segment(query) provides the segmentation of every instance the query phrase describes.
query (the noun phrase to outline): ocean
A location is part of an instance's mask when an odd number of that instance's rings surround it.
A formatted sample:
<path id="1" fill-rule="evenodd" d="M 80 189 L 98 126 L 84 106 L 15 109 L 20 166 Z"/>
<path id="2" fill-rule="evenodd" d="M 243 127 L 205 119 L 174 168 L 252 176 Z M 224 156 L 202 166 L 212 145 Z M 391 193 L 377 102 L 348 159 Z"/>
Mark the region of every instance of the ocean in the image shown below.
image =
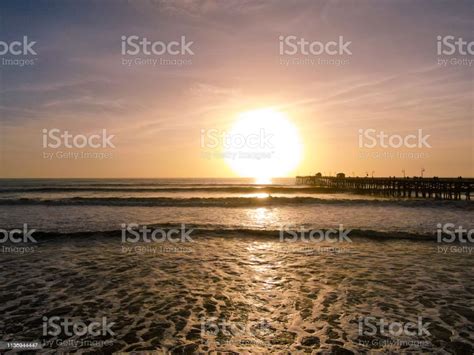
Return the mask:
<path id="1" fill-rule="evenodd" d="M 2 180 L 0 191 L 0 224 L 4 237 L 0 247 L 1 283 L 0 312 L 8 322 L 0 322 L 1 348 L 29 346 L 47 355 L 62 352 L 103 353 L 145 351 L 164 354 L 225 353 L 265 354 L 311 353 L 356 354 L 371 351 L 386 353 L 432 353 L 442 349 L 451 354 L 471 354 L 474 348 L 473 270 L 474 264 L 472 243 L 438 241 L 436 235 L 441 227 L 472 229 L 474 225 L 472 202 L 411 199 L 393 199 L 345 193 L 329 193 L 323 189 L 295 185 L 294 179 L 274 179 L 271 185 L 256 184 L 250 179 L 38 179 L 34 180 Z M 66 322 L 76 325 L 100 324 L 108 331 L 100 335 L 54 332 Z M 7 232 L 25 227 L 34 232 L 23 240 L 15 233 L 6 241 Z M 400 325 L 420 328 L 419 333 L 407 332 L 399 334 Z M 373 332 L 379 325 L 383 331 Z"/>
<path id="2" fill-rule="evenodd" d="M 295 185 L 295 180 L 291 178 L 273 179 L 272 184 L 257 184 L 251 179 L 228 178 L 224 179 L 26 179 L 0 180 L 0 225 L 5 229 L 17 228 L 25 223 L 36 230 L 46 232 L 85 232 L 118 230 L 122 224 L 136 223 L 149 225 L 172 224 L 187 224 L 202 228 L 217 230 L 231 230 L 242 229 L 276 231 L 285 226 L 312 229 L 336 228 L 343 224 L 344 228 L 380 232 L 391 238 L 391 232 L 404 232 L 416 235 L 435 235 L 439 224 L 452 223 L 469 229 L 474 228 L 474 204 L 470 201 L 443 201 L 416 199 L 396 199 L 346 193 L 329 193 L 315 187 Z"/>

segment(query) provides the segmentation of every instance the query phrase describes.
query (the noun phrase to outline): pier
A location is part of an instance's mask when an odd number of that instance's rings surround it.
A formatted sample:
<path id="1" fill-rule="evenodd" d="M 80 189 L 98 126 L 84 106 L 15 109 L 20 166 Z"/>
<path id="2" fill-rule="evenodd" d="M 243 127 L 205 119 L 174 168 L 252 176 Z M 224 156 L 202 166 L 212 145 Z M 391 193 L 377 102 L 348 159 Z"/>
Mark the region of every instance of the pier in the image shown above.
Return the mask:
<path id="1" fill-rule="evenodd" d="M 399 197 L 431 198 L 435 199 L 458 200 L 464 199 L 469 201 L 474 190 L 474 178 L 441 178 L 435 177 L 431 178 L 417 177 L 346 177 L 341 173 L 336 176 L 322 176 L 320 173 L 313 176 L 296 176 L 296 185 L 308 185 L 326 188 L 333 191 L 345 191 L 366 194 L 375 194 L 384 196 Z"/>

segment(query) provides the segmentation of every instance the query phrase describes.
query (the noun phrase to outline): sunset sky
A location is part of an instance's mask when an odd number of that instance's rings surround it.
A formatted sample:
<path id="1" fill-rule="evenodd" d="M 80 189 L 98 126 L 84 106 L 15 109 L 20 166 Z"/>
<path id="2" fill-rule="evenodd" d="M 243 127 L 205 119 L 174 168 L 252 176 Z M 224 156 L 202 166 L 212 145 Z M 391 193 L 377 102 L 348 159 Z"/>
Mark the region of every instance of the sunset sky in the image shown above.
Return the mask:
<path id="1" fill-rule="evenodd" d="M 474 1 L 298 1 L 299 7 L 288 1 L 229 1 L 113 1 L 41 2 L 2 2 L 3 11 L 0 15 L 0 41 L 11 42 L 27 36 L 34 44 L 36 55 L 28 54 L 16 58 L 33 59 L 35 64 L 24 66 L 0 64 L 0 177 L 230 177 L 239 175 L 221 158 L 206 158 L 200 140 L 201 130 L 229 130 L 241 113 L 269 108 L 284 115 L 297 130 L 302 147 L 301 162 L 285 175 L 343 172 L 363 176 L 374 171 L 377 176 L 419 175 L 422 167 L 426 176 L 474 176 L 474 73 L 473 54 L 437 55 L 437 37 L 450 35 L 474 42 L 472 18 Z M 105 129 L 114 136 L 115 148 L 98 151 L 112 153 L 107 159 L 46 159 L 43 153 L 54 151 L 43 147 L 43 130 L 56 128 L 85 136 Z M 430 148 L 413 149 L 359 148 L 360 129 L 373 129 L 403 136 L 420 130 L 429 135 Z M 122 37 L 135 35 L 164 43 L 185 37 L 195 55 L 122 55 Z M 280 36 L 294 36 L 311 41 L 350 41 L 350 55 L 280 55 Z M 125 59 L 183 59 L 187 64 L 123 64 Z M 342 64 L 309 62 L 287 63 L 296 58 L 303 60 L 339 60 Z M 440 59 L 464 59 L 470 62 L 442 65 Z M 0 58 L 15 58 L 7 53 Z M 382 154 L 395 153 L 390 159 Z"/>

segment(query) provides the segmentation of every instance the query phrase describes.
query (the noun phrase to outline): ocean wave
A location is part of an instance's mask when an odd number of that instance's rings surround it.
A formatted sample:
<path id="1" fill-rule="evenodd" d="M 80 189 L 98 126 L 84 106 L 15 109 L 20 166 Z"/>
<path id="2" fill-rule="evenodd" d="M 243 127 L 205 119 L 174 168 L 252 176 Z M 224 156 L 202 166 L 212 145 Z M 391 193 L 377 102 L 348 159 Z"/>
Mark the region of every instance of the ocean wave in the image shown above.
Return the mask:
<path id="1" fill-rule="evenodd" d="M 192 229 L 192 236 L 200 238 L 213 237 L 236 237 L 240 238 L 244 237 L 280 239 L 280 229 L 258 229 L 244 228 L 216 225 L 199 225 L 185 224 L 188 230 Z M 381 240 L 392 239 L 422 241 L 436 241 L 437 236 L 434 234 L 419 234 L 410 232 L 392 231 L 378 231 L 367 229 L 351 229 L 348 235 L 349 239 L 376 239 Z M 63 233 L 64 232 L 46 232 L 38 231 L 33 233 L 33 237 L 40 242 L 53 239 L 58 241 L 71 238 L 102 238 L 106 237 L 121 238 L 122 234 L 122 230 L 107 230 L 105 231 L 87 231 Z M 180 225 L 169 223 L 156 225 L 146 225 L 150 228 L 159 228 L 165 231 L 182 227 Z M 293 231 L 287 226 L 285 230 L 286 235 Z M 323 232 L 332 228 L 319 228 Z M 294 230 L 297 233 L 301 230 Z"/>
<path id="2" fill-rule="evenodd" d="M 183 198 L 155 197 L 132 197 L 128 198 L 112 197 L 105 198 L 95 197 L 78 197 L 54 199 L 25 198 L 9 199 L 0 199 L 0 205 L 36 205 L 59 206 L 101 206 L 156 207 L 217 207 L 228 208 L 249 207 L 313 205 L 374 206 L 384 207 L 395 206 L 405 207 L 458 208 L 468 210 L 474 210 L 474 205 L 473 201 L 453 200 L 402 199 L 326 199 L 311 197 L 269 197 L 264 197 L 266 198 L 249 197 L 199 198 L 201 197 Z"/>
<path id="3" fill-rule="evenodd" d="M 0 193 L 44 193 L 91 192 L 170 192 L 174 193 L 185 192 L 218 192 L 241 193 L 332 193 L 339 192 L 335 189 L 320 187 L 265 186 L 259 185 L 235 186 L 221 185 L 194 186 L 150 187 L 142 187 L 138 186 L 130 187 L 112 187 L 109 185 L 102 187 L 89 186 L 85 187 L 34 187 L 12 188 L 1 188 Z"/>

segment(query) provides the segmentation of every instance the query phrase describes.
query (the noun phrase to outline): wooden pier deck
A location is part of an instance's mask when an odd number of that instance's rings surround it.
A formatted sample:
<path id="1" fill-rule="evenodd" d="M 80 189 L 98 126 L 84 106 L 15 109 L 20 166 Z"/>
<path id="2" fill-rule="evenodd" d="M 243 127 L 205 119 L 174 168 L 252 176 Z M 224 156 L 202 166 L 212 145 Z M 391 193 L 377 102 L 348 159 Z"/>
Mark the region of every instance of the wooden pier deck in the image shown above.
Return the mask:
<path id="1" fill-rule="evenodd" d="M 435 178 L 408 177 L 404 178 L 400 177 L 345 177 L 323 176 L 313 175 L 315 176 L 296 176 L 296 184 L 301 185 L 308 185 L 322 187 L 338 191 L 349 191 L 357 193 L 374 194 L 386 196 L 403 197 L 432 198 L 437 199 L 459 200 L 461 199 L 470 200 L 474 190 L 474 178 Z"/>

